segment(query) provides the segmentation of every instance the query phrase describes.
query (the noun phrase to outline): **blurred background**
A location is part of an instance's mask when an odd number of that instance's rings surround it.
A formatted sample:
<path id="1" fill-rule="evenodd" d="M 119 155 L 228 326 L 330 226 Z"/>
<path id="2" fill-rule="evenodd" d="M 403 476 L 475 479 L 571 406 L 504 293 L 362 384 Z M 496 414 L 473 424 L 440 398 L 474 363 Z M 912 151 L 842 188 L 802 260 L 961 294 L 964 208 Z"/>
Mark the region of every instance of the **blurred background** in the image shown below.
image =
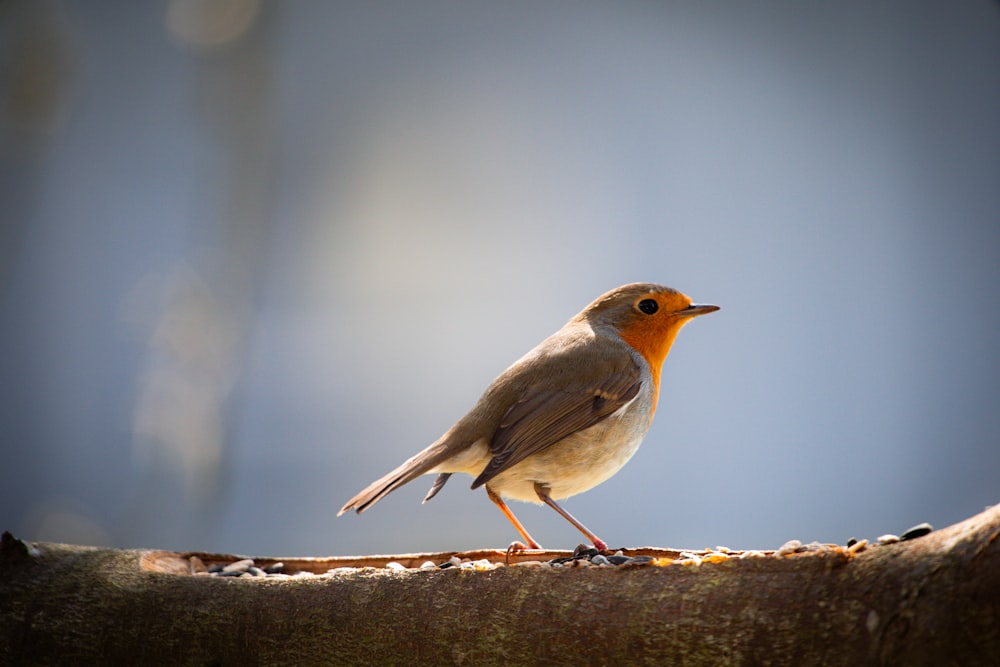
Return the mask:
<path id="1" fill-rule="evenodd" d="M 352 494 L 435 439 L 463 414 L 498 373 L 598 295 L 627 281 L 660 281 L 723 309 L 686 327 L 666 363 L 658 417 L 637 456 L 615 478 L 563 505 L 614 546 L 775 548 L 785 541 L 869 539 L 925 521 L 942 528 L 1000 501 L 1000 10 L 996 1 L 742 2 L 272 3 L 259 0 L 175 0 L 151 3 L 10 0 L 0 3 L 0 460 L 0 528 L 32 540 L 270 555 L 339 555 L 504 547 L 518 535 L 482 492 L 458 476 L 431 503 L 420 505 L 431 476 L 398 490 L 362 516 L 334 514 Z M 516 504 L 513 509 L 545 547 L 573 548 L 582 536 L 548 508 Z"/>

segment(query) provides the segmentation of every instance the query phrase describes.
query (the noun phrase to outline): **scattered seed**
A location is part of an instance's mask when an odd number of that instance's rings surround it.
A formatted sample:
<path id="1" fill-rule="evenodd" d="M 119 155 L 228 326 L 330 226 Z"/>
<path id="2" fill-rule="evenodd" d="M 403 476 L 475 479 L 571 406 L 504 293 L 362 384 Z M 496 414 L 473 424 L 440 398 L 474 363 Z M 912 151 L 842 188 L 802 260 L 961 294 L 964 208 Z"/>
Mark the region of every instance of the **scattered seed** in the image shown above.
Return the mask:
<path id="1" fill-rule="evenodd" d="M 624 555 L 623 550 L 618 550 L 612 555 L 606 556 L 590 545 L 580 544 L 574 550 L 572 555 L 560 557 L 547 562 L 534 560 L 510 564 L 515 566 L 532 568 L 545 567 L 578 567 L 639 566 L 649 564 L 664 566 L 676 563 L 689 566 L 721 562 L 730 558 L 754 558 L 767 556 L 763 551 L 751 550 L 736 553 L 726 546 L 717 546 L 713 549 L 705 549 L 703 553 L 681 552 L 677 558 L 659 558 L 643 555 L 631 557 Z M 257 567 L 252 559 L 243 559 L 227 564 L 216 564 L 208 568 L 198 556 L 189 557 L 191 575 L 233 577 L 248 576 L 254 578 L 290 578 L 283 562 L 276 562 L 265 567 Z M 418 567 L 422 570 L 443 569 L 456 567 L 476 571 L 491 570 L 503 565 L 486 559 L 475 561 L 464 561 L 457 556 L 453 556 L 439 565 L 428 559 Z M 845 549 L 815 541 L 804 545 L 798 540 L 790 540 L 774 552 L 774 556 L 786 556 L 796 553 L 837 550 L 844 554 Z M 901 538 L 890 534 L 878 537 L 878 544 L 890 544 L 902 540 L 916 539 L 932 531 L 930 524 L 923 523 L 908 529 Z M 846 553 L 853 556 L 866 548 L 869 542 L 852 537 L 847 542 Z M 351 567 L 337 567 L 326 571 L 327 575 L 354 573 L 363 568 Z M 392 561 L 385 564 L 385 568 L 394 571 L 403 571 L 409 569 L 400 562 Z M 293 576 L 316 576 L 308 572 L 298 572 Z"/>
<path id="2" fill-rule="evenodd" d="M 906 530 L 900 538 L 903 541 L 914 539 L 924 536 L 932 532 L 933 528 L 931 524 L 927 523 L 921 523 Z"/>
<path id="3" fill-rule="evenodd" d="M 731 557 L 727 554 L 722 552 L 715 551 L 707 554 L 702 558 L 702 562 L 712 563 L 716 563 L 726 561 Z"/>
<path id="4" fill-rule="evenodd" d="M 476 561 L 471 562 L 472 569 L 479 570 L 485 570 L 494 569 L 494 564 L 490 560 L 486 559 L 481 559 Z"/>
<path id="5" fill-rule="evenodd" d="M 641 555 L 630 558 L 625 564 L 628 565 L 642 565 L 650 563 L 654 560 L 652 556 L 644 555 Z"/>
<path id="6" fill-rule="evenodd" d="M 254 561 L 251 559 L 244 559 L 242 560 L 236 561 L 227 565 L 222 568 L 222 573 L 226 573 L 237 572 L 242 573 L 247 571 L 249 567 L 254 566 Z"/>
<path id="7" fill-rule="evenodd" d="M 216 576 L 221 577 L 241 577 L 245 572 L 237 570 L 226 571 L 224 570 L 216 574 Z"/>
<path id="8" fill-rule="evenodd" d="M 856 541 L 848 547 L 847 551 L 852 555 L 854 555 L 864 550 L 867 546 L 868 542 L 866 539 L 861 539 L 863 540 Z"/>
<path id="9" fill-rule="evenodd" d="M 881 545 L 886 545 L 895 543 L 899 542 L 899 536 L 892 534 L 885 534 L 878 537 L 877 542 Z"/>
<path id="10" fill-rule="evenodd" d="M 796 552 L 802 545 L 801 541 L 793 539 L 786 542 L 778 549 L 775 555 L 779 557 L 786 556 Z"/>
<path id="11" fill-rule="evenodd" d="M 680 556 L 681 556 L 680 564 L 689 566 L 700 565 L 702 562 L 702 557 L 694 553 L 690 552 L 682 552 Z"/>

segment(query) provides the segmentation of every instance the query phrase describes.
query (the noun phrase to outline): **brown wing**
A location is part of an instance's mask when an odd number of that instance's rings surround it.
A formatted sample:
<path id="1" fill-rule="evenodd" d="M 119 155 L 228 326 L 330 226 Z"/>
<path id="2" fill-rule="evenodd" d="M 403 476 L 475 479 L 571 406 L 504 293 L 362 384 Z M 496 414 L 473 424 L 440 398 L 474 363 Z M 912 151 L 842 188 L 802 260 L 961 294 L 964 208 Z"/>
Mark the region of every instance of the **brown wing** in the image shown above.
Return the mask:
<path id="1" fill-rule="evenodd" d="M 620 409 L 637 395 L 641 385 L 641 371 L 633 362 L 629 367 L 611 372 L 602 382 L 587 386 L 569 386 L 561 388 L 532 388 L 509 409 L 502 419 L 490 443 L 493 458 L 472 484 L 473 490 L 486 483 L 500 473 L 528 457 L 545 449 L 572 434 L 594 425 Z"/>

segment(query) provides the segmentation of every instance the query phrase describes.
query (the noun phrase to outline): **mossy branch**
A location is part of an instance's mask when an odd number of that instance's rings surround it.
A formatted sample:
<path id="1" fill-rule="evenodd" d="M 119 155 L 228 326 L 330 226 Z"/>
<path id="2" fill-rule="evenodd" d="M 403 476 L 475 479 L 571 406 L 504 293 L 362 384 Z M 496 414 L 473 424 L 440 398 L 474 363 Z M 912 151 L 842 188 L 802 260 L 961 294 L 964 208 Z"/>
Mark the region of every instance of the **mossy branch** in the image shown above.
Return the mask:
<path id="1" fill-rule="evenodd" d="M 481 569 L 386 569 L 389 560 L 414 568 L 425 560 L 444 561 L 453 553 L 330 559 L 283 559 L 288 571 L 324 573 L 332 567 L 346 568 L 324 576 L 217 578 L 192 574 L 192 555 L 207 564 L 237 560 L 236 556 L 108 549 L 20 541 L 5 532 L 0 549 L 0 663 L 7 664 L 581 664 L 826 664 L 975 665 L 1000 663 L 1000 505 L 960 523 L 915 540 L 850 553 L 837 549 L 779 557 L 735 558 L 696 566 L 568 567 L 500 567 Z M 661 565 L 678 552 L 648 549 L 631 551 L 657 556 Z M 503 562 L 504 552 L 480 551 L 465 556 Z M 550 552 L 517 557 L 545 559 L 567 554 Z M 277 559 L 256 559 L 263 566 Z"/>

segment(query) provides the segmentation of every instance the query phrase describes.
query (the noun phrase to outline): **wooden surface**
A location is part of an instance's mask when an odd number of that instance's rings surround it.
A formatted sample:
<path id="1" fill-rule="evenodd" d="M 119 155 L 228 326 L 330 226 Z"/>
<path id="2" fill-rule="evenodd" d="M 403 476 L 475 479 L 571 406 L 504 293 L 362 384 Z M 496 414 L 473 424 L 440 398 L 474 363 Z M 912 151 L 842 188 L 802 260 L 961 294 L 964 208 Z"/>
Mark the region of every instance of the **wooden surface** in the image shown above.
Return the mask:
<path id="1" fill-rule="evenodd" d="M 425 561 L 446 562 L 454 553 L 316 559 L 254 558 L 259 567 L 281 560 L 294 576 L 225 578 L 192 574 L 192 555 L 207 566 L 239 560 L 240 556 L 108 549 L 20 541 L 6 533 L 0 546 L 0 664 L 557 664 L 814 665 L 819 664 L 1000 665 L 1000 506 L 960 523 L 915 540 L 848 553 L 843 548 L 783 556 L 732 557 L 698 565 L 678 565 L 676 550 L 626 550 L 626 555 L 653 555 L 657 564 L 614 567 L 481 564 L 479 568 L 388 569 L 386 563 L 415 568 Z M 505 552 L 489 550 L 458 555 L 474 561 L 504 562 Z M 515 561 L 551 559 L 567 552 L 517 553 Z"/>

